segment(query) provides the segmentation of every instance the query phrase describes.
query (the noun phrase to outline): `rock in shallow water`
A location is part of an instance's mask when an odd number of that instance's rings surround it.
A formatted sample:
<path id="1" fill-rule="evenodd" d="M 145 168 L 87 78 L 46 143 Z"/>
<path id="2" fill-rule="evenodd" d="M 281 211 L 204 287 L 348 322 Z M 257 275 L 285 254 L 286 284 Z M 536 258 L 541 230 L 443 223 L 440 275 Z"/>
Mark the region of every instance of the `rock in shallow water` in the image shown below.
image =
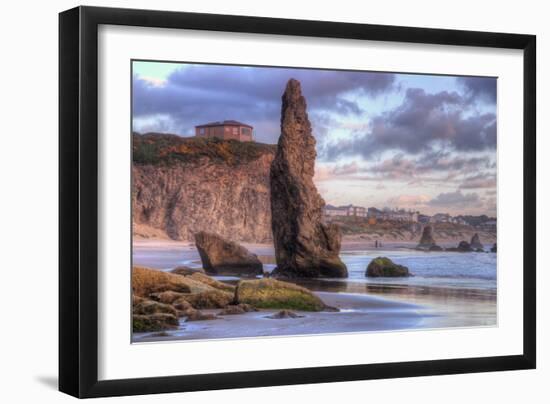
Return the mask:
<path id="1" fill-rule="evenodd" d="M 338 256 L 341 243 L 341 232 L 337 225 L 326 225 L 322 223 L 322 213 L 325 203 L 316 188 L 313 180 L 316 155 L 315 140 L 306 110 L 306 102 L 301 92 L 301 84 L 296 80 L 290 79 L 282 96 L 281 129 L 276 155 L 272 163 L 270 174 L 271 198 L 272 226 L 277 266 L 271 275 L 277 277 L 329 277 L 340 278 L 348 276 L 347 268 Z"/>
<path id="2" fill-rule="evenodd" d="M 304 316 L 298 314 L 292 311 L 288 310 L 282 310 L 269 316 L 266 316 L 266 318 L 273 319 L 277 319 L 296 318 L 303 318 Z"/>
<path id="3" fill-rule="evenodd" d="M 483 250 L 483 246 L 480 240 L 478 233 L 475 233 L 472 237 L 470 243 L 471 248 L 475 250 L 479 250 L 479 249 Z"/>
<path id="4" fill-rule="evenodd" d="M 328 308 L 322 300 L 306 288 L 290 283 L 276 280 L 271 279 L 247 280 L 240 281 L 236 288 L 235 297 L 236 301 L 240 303 L 246 303 L 261 309 L 289 309 L 305 311 L 322 311 Z"/>
<path id="5" fill-rule="evenodd" d="M 430 225 L 426 225 L 423 229 L 422 235 L 418 245 L 417 244 L 417 248 L 422 249 L 428 249 L 428 250 L 432 248 L 436 245 L 435 241 L 433 237 L 433 230 L 431 226 Z"/>
<path id="6" fill-rule="evenodd" d="M 365 276 L 370 277 L 405 277 L 410 275 L 408 268 L 404 266 L 396 264 L 393 261 L 386 257 L 377 257 L 370 262 L 366 270 Z"/>
<path id="7" fill-rule="evenodd" d="M 263 265 L 256 255 L 250 252 L 244 247 L 235 242 L 223 238 L 215 234 L 204 232 L 195 233 L 195 243 L 201 258 L 203 266 L 207 274 L 214 275 L 254 276 L 263 274 Z"/>
<path id="8" fill-rule="evenodd" d="M 460 252 L 472 252 L 473 250 L 470 244 L 466 241 L 460 241 L 457 247 L 457 251 Z"/>

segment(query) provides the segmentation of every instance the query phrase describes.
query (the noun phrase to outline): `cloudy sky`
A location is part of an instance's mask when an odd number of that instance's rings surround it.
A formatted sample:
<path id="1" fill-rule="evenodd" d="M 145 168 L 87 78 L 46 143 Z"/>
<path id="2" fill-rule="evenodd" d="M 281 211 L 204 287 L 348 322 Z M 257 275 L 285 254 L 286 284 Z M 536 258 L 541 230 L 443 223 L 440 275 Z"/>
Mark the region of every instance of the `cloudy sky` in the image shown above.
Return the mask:
<path id="1" fill-rule="evenodd" d="M 412 209 L 429 214 L 444 212 L 455 214 L 496 214 L 496 78 L 488 78 L 281 68 L 188 64 L 133 61 L 133 130 L 139 132 L 161 132 L 189 136 L 194 133 L 194 125 L 231 118 L 254 126 L 255 138 L 259 142 L 276 143 L 280 132 L 281 95 L 289 78 L 300 79 L 317 143 L 316 184 L 327 203 Z"/>

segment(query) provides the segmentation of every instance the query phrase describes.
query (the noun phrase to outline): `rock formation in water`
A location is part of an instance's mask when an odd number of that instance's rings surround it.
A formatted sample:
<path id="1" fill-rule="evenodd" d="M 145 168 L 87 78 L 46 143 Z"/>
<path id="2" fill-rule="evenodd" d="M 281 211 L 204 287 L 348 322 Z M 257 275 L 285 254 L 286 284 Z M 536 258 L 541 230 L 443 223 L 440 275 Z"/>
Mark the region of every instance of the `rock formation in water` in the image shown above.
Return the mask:
<path id="1" fill-rule="evenodd" d="M 468 242 L 463 240 L 464 241 L 460 241 L 457 247 L 457 251 L 460 252 L 472 252 L 473 250 L 471 246 Z"/>
<path id="2" fill-rule="evenodd" d="M 253 142 L 241 142 L 216 139 L 192 138 L 161 134 L 133 135 L 133 139 L 132 196 L 134 238 L 167 238 L 177 240 L 193 241 L 194 234 L 200 231 L 212 232 L 239 242 L 265 243 L 272 241 L 270 201 L 269 171 L 277 146 Z"/>
<path id="3" fill-rule="evenodd" d="M 255 254 L 251 253 L 244 247 L 234 242 L 224 239 L 216 234 L 200 232 L 195 235 L 195 244 L 200 255 L 203 266 L 207 274 L 214 275 L 254 276 L 263 274 L 263 265 Z"/>
<path id="4" fill-rule="evenodd" d="M 432 234 L 432 228 L 430 225 L 426 225 L 423 230 L 421 238 L 417 248 L 425 249 L 429 249 L 436 245 L 435 241 Z"/>
<path id="5" fill-rule="evenodd" d="M 340 259 L 341 233 L 338 225 L 323 225 L 322 220 L 322 212 L 325 202 L 319 194 L 313 181 L 316 154 L 315 145 L 316 144 L 306 110 L 306 101 L 301 92 L 301 84 L 296 80 L 292 79 L 288 82 L 282 98 L 281 132 L 275 157 L 272 163 L 270 173 L 272 227 L 277 266 L 272 276 L 283 277 L 347 277 L 348 273 L 345 265 Z"/>
<path id="6" fill-rule="evenodd" d="M 396 264 L 390 259 L 386 257 L 377 257 L 370 262 L 366 269 L 365 276 L 370 277 L 405 277 L 410 275 L 408 268 L 404 266 Z"/>
<path id="7" fill-rule="evenodd" d="M 471 248 L 475 250 L 479 250 L 479 249 L 483 250 L 483 246 L 480 241 L 480 239 L 478 233 L 475 233 L 472 237 L 470 243 Z"/>

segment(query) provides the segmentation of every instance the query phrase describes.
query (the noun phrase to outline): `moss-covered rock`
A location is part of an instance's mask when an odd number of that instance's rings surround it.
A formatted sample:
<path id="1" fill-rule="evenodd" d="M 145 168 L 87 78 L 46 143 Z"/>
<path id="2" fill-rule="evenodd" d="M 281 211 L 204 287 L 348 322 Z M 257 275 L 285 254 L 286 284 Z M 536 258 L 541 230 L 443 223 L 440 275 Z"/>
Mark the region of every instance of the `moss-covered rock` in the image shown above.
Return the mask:
<path id="1" fill-rule="evenodd" d="M 159 313 L 155 314 L 143 315 L 135 314 L 133 315 L 132 324 L 133 332 L 141 332 L 160 331 L 170 329 L 176 329 L 179 324 L 177 317 L 175 315 L 166 313 Z"/>
<path id="2" fill-rule="evenodd" d="M 190 303 L 193 308 L 198 309 L 210 309 L 223 308 L 234 301 L 234 294 L 228 292 L 215 289 L 204 291 L 204 292 L 189 294 L 183 296 L 176 301 L 180 303 L 180 299 L 185 300 Z"/>
<path id="3" fill-rule="evenodd" d="M 242 280 L 238 283 L 235 294 L 235 300 L 239 303 L 246 303 L 258 308 L 271 309 L 289 309 L 307 311 L 322 311 L 327 307 L 322 300 L 307 289 L 294 284 L 269 278 L 270 279 L 246 280 Z"/>
<path id="4" fill-rule="evenodd" d="M 153 300 L 166 304 L 171 304 L 175 301 L 179 299 L 181 297 L 185 295 L 185 294 L 178 292 L 171 291 L 169 290 L 170 291 L 159 292 L 151 294 L 149 297 Z"/>
<path id="5" fill-rule="evenodd" d="M 405 277 L 410 275 L 408 268 L 404 266 L 396 264 L 390 259 L 386 257 L 377 257 L 371 261 L 367 267 L 365 275 L 368 277 Z"/>
<path id="6" fill-rule="evenodd" d="M 194 280 L 201 282 L 212 287 L 223 291 L 234 292 L 235 286 L 224 283 L 217 280 L 205 274 L 201 273 L 195 273 L 189 276 L 189 277 Z"/>
<path id="7" fill-rule="evenodd" d="M 248 312 L 258 311 L 257 309 L 250 305 L 245 303 L 241 303 L 239 304 L 229 305 L 225 307 L 222 311 L 217 314 L 220 315 L 235 315 L 244 314 Z"/>
<path id="8" fill-rule="evenodd" d="M 167 291 L 171 291 L 181 293 L 197 293 L 215 289 L 204 283 L 187 276 L 176 275 L 171 273 L 142 267 L 133 267 L 132 276 L 132 288 L 135 295 L 148 298 L 152 294 Z"/>
<path id="9" fill-rule="evenodd" d="M 133 314 L 140 315 L 146 315 L 163 313 L 170 314 L 176 316 L 177 314 L 176 310 L 173 306 L 150 300 L 145 300 L 145 299 L 133 306 Z"/>
<path id="10" fill-rule="evenodd" d="M 192 309 L 194 310 L 189 310 L 186 314 L 186 321 L 198 321 L 213 320 L 218 318 L 215 314 L 209 313 L 204 313 L 199 310 L 198 310 Z"/>
<path id="11" fill-rule="evenodd" d="M 205 273 L 204 269 L 202 268 L 193 268 L 185 266 L 179 266 L 169 271 L 172 273 L 178 275 L 187 276 L 192 275 L 196 273 Z"/>
<path id="12" fill-rule="evenodd" d="M 183 311 L 194 308 L 193 307 L 190 302 L 189 303 L 185 297 L 186 296 L 182 296 L 176 300 L 172 302 L 172 306 L 177 310 L 179 311 Z"/>

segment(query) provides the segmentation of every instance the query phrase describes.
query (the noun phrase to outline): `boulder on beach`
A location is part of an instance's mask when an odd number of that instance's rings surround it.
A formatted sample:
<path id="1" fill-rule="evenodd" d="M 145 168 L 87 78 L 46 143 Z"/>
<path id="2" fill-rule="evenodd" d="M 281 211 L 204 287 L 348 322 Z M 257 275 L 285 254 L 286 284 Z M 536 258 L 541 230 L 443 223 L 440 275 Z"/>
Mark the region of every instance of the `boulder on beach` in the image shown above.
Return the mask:
<path id="1" fill-rule="evenodd" d="M 305 317 L 290 310 L 285 309 L 271 315 L 267 316 L 266 317 L 266 318 L 273 319 L 279 319 L 296 318 L 300 318 Z"/>
<path id="2" fill-rule="evenodd" d="M 491 248 L 491 252 L 493 253 L 496 253 L 497 251 L 497 245 L 495 242 Z"/>
<path id="3" fill-rule="evenodd" d="M 193 308 L 198 309 L 214 309 L 223 308 L 234 301 L 234 294 L 229 292 L 213 289 L 198 293 L 190 294 L 182 296 L 178 301 L 185 300 L 190 303 Z"/>
<path id="4" fill-rule="evenodd" d="M 203 311 L 193 309 L 186 312 L 186 321 L 190 322 L 195 321 L 201 321 L 218 319 L 218 317 L 214 314 L 201 312 Z"/>
<path id="5" fill-rule="evenodd" d="M 134 314 L 132 318 L 132 326 L 133 332 L 144 332 L 159 331 L 178 328 L 179 323 L 177 318 L 175 315 L 166 313 L 155 313 L 157 314 L 143 315 Z"/>
<path id="6" fill-rule="evenodd" d="M 370 262 L 366 269 L 365 276 L 370 277 L 405 277 L 410 275 L 408 268 L 404 266 L 396 264 L 390 259 L 386 257 L 377 257 Z"/>
<path id="7" fill-rule="evenodd" d="M 177 312 L 175 308 L 168 304 L 158 302 L 151 300 L 143 299 L 142 301 L 134 305 L 132 309 L 134 315 L 147 315 L 163 313 L 170 314 L 176 316 Z"/>
<path id="8" fill-rule="evenodd" d="M 204 232 L 195 233 L 195 243 L 201 259 L 206 274 L 217 275 L 252 276 L 263 275 L 263 265 L 256 255 L 250 252 L 244 247 L 235 242 L 223 238 L 215 234 Z"/>
<path id="9" fill-rule="evenodd" d="M 348 276 L 347 268 L 339 257 L 341 242 L 341 230 L 336 224 L 326 225 L 322 223 L 324 202 L 313 181 L 316 152 L 315 147 L 316 143 L 306 109 L 306 101 L 302 94 L 300 82 L 290 78 L 282 97 L 281 130 L 275 157 L 271 165 L 270 176 L 272 227 L 277 267 L 270 276 L 285 278 L 304 277 L 325 277 L 342 278 Z"/>
<path id="10" fill-rule="evenodd" d="M 237 303 L 246 303 L 258 308 L 265 309 L 288 309 L 304 311 L 324 311 L 327 307 L 321 299 L 306 288 L 290 283 L 268 278 L 269 279 L 247 280 L 242 280 L 238 283 L 235 294 L 235 299 Z"/>
<path id="11" fill-rule="evenodd" d="M 168 291 L 183 293 L 197 293 L 208 290 L 213 289 L 212 287 L 189 277 L 183 276 L 148 268 L 140 267 L 132 267 L 132 279 L 131 279 L 133 294 L 140 297 L 148 298 L 153 294 Z"/>
<path id="12" fill-rule="evenodd" d="M 176 292 L 169 290 L 167 291 L 159 292 L 150 294 L 149 296 L 151 299 L 161 303 L 168 304 L 173 304 L 173 302 L 177 300 L 181 297 L 185 295 L 184 293 Z"/>
<path id="13" fill-rule="evenodd" d="M 202 268 L 193 268 L 186 266 L 178 266 L 171 270 L 170 272 L 174 274 L 186 276 L 192 275 L 196 273 L 205 273 L 205 270 Z"/>
<path id="14" fill-rule="evenodd" d="M 433 237 L 433 230 L 431 226 L 430 225 L 426 225 L 423 230 L 421 238 L 418 245 L 417 244 L 417 248 L 422 249 L 428 249 L 428 250 L 432 248 L 436 245 L 435 241 Z"/>
<path id="15" fill-rule="evenodd" d="M 235 286 L 219 281 L 209 276 L 202 273 L 195 273 L 189 276 L 189 277 L 194 280 L 198 281 L 217 289 L 230 292 L 234 292 Z"/>
<path id="16" fill-rule="evenodd" d="M 190 309 L 194 309 L 190 302 L 188 302 L 186 298 L 183 295 L 182 297 L 172 302 L 172 306 L 179 312 L 184 312 Z"/>
<path id="17" fill-rule="evenodd" d="M 244 314 L 248 312 L 253 312 L 258 311 L 257 309 L 250 305 L 245 303 L 241 303 L 239 304 L 235 304 L 226 306 L 222 311 L 217 314 L 220 315 L 235 315 Z"/>
<path id="18" fill-rule="evenodd" d="M 149 297 L 150 294 L 169 290 L 182 293 L 190 293 L 191 290 L 184 277 L 179 276 L 152 269 L 139 267 L 133 267 L 131 280 L 133 293 L 137 296 L 144 297 Z"/>
<path id="19" fill-rule="evenodd" d="M 472 237 L 470 243 L 470 247 L 476 251 L 484 248 L 480 240 L 478 233 L 475 233 Z"/>
<path id="20" fill-rule="evenodd" d="M 464 241 L 460 241 L 456 249 L 456 251 L 461 252 L 470 252 L 474 251 L 470 244 L 466 241 L 462 240 Z"/>

